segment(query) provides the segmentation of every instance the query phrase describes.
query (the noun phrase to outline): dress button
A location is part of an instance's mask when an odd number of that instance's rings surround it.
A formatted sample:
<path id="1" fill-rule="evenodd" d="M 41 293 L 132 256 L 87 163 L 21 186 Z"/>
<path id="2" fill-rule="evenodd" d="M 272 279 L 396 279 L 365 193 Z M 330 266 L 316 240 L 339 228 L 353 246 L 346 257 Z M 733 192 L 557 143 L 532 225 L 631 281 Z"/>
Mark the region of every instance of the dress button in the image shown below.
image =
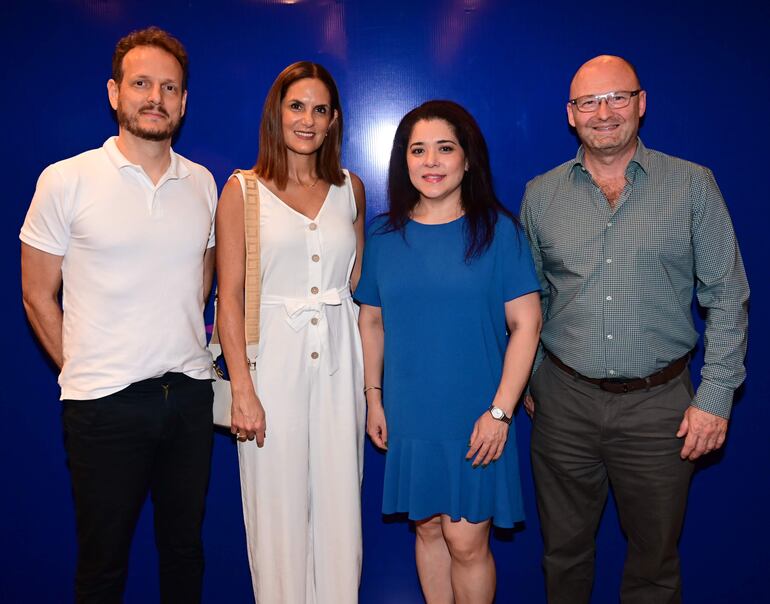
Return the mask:
<path id="1" fill-rule="evenodd" d="M 318 294 L 319 292 L 319 288 L 314 286 L 314 287 L 311 288 L 311 294 Z"/>
<path id="2" fill-rule="evenodd" d="M 310 223 L 309 227 L 309 230 L 314 231 L 317 229 L 317 224 L 315 223 Z"/>
<path id="3" fill-rule="evenodd" d="M 314 326 L 318 324 L 319 320 L 317 317 L 313 317 L 310 322 L 311 322 L 312 326 L 313 324 Z"/>
<path id="4" fill-rule="evenodd" d="M 612 260 L 613 259 L 610 258 L 606 259 L 606 263 L 609 264 L 613 263 L 612 262 Z"/>
<path id="5" fill-rule="evenodd" d="M 608 301 L 612 301 L 612 296 L 606 296 L 606 300 Z"/>
<path id="6" fill-rule="evenodd" d="M 612 334 L 608 334 L 607 337 L 607 339 L 611 340 L 613 339 L 613 335 Z"/>
<path id="7" fill-rule="evenodd" d="M 310 355 L 313 360 L 318 359 L 319 355 L 319 353 L 317 352 L 312 352 L 311 355 Z"/>
<path id="8" fill-rule="evenodd" d="M 316 254 L 314 254 L 311 258 L 313 262 L 319 262 L 320 258 L 320 256 Z"/>

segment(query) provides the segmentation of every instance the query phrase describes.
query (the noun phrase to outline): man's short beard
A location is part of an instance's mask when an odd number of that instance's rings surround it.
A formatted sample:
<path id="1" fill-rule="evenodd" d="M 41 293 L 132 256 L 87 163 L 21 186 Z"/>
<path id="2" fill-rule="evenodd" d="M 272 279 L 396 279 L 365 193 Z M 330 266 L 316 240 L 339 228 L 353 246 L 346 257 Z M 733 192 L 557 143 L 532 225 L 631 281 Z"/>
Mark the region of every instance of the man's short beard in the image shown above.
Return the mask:
<path id="1" fill-rule="evenodd" d="M 177 132 L 181 122 L 170 120 L 165 128 L 149 130 L 139 127 L 137 116 L 130 116 L 125 113 L 119 105 L 116 112 L 119 125 L 130 133 L 139 138 L 146 140 L 160 142 L 171 139 Z"/>

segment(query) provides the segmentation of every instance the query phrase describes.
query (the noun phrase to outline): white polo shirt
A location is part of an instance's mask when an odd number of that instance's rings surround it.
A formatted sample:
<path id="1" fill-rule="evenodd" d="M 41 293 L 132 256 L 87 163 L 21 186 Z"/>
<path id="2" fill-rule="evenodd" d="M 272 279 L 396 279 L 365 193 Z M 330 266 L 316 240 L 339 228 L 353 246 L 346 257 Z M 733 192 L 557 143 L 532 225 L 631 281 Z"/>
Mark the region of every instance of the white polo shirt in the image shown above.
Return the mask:
<path id="1" fill-rule="evenodd" d="M 107 396 L 135 382 L 173 372 L 182 372 L 196 379 L 211 379 L 211 357 L 205 347 L 204 304 L 202 285 L 204 251 L 214 245 L 214 217 L 218 192 L 212 175 L 205 168 L 171 151 L 171 165 L 155 186 L 142 168 L 129 162 L 117 148 L 115 136 L 101 147 L 51 165 L 43 171 L 19 237 L 24 243 L 51 254 L 63 256 L 63 366 L 59 379 L 62 399 L 88 400 Z"/>

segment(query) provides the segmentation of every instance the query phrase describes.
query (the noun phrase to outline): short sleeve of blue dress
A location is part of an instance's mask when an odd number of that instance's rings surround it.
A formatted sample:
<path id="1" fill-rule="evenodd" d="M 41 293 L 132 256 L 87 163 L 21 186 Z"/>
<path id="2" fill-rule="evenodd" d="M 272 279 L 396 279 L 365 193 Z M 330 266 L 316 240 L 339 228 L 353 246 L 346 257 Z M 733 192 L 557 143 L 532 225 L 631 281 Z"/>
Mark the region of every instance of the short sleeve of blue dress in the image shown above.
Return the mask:
<path id="1" fill-rule="evenodd" d="M 492 245 L 481 257 L 465 262 L 465 218 L 435 226 L 409 221 L 403 232 L 384 232 L 382 219 L 373 222 L 366 245 L 362 275 L 355 297 L 362 303 L 381 307 L 385 334 L 383 394 L 389 436 L 382 510 L 385 514 L 406 512 L 414 521 L 440 514 L 477 523 L 492 517 L 495 526 L 510 527 L 523 518 L 515 429 L 510 430 L 503 456 L 488 466 L 474 468 L 465 458 L 473 424 L 490 405 L 499 383 L 508 339 L 504 309 L 505 302 L 539 289 L 525 235 L 509 218 L 500 215 Z"/>
<path id="2" fill-rule="evenodd" d="M 375 268 L 377 265 L 377 251 L 381 238 L 376 236 L 384 227 L 385 221 L 383 217 L 376 217 L 367 230 L 365 246 L 363 256 L 361 276 L 353 297 L 360 303 L 378 307 L 381 306 L 377 284 L 377 272 Z"/>

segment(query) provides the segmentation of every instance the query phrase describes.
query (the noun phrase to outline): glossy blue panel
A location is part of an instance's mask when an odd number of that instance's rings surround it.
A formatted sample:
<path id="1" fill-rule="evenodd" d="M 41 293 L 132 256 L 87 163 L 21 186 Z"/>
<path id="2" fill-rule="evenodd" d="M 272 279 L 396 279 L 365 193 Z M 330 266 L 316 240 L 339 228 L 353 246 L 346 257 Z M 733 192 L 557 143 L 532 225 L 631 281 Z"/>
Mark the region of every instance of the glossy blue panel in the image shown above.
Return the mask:
<path id="1" fill-rule="evenodd" d="M 4 494 L 0 502 L 0 602 L 69 602 L 75 550 L 72 507 L 62 445 L 55 376 L 27 328 L 20 299 L 17 235 L 39 173 L 46 164 L 99 145 L 116 130 L 105 95 L 113 43 L 130 29 L 156 24 L 178 35 L 186 45 L 192 59 L 188 116 L 176 149 L 211 169 L 221 187 L 232 168 L 252 165 L 257 153 L 258 119 L 266 90 L 279 70 L 294 60 L 311 59 L 326 64 L 340 85 L 346 122 L 345 163 L 366 183 L 370 216 L 385 209 L 385 173 L 392 134 L 402 114 L 428 98 L 451 98 L 469 107 L 487 136 L 499 196 L 517 210 L 526 180 L 572 157 L 577 145 L 567 126 L 564 107 L 570 76 L 583 61 L 599 53 L 621 54 L 635 62 L 648 93 L 648 115 L 641 134 L 648 146 L 710 166 L 714 171 L 733 215 L 753 290 L 748 381 L 736 406 L 726 450 L 703 463 L 695 476 L 681 549 L 686 602 L 764 602 L 770 535 L 765 515 L 770 506 L 770 454 L 765 427 L 770 424 L 768 362 L 768 288 L 761 248 L 769 219 L 765 163 L 770 126 L 765 105 L 770 95 L 767 44 L 770 35 L 768 3 L 737 0 L 727 5 L 696 2 L 603 3 L 472 0 L 367 2 L 362 0 L 225 1 L 5 0 L 0 8 L 4 83 L 0 106 L 6 140 L 1 150 L 6 218 L 0 225 L 4 290 L 6 384 L 0 405 L 0 456 L 4 471 Z M 236 452 L 227 437 L 217 437 L 205 528 L 207 561 L 206 602 L 249 602 L 251 596 L 240 507 Z M 366 554 L 360 601 L 371 604 L 422 602 L 413 562 L 413 535 L 403 522 L 384 522 L 379 512 L 383 457 L 367 444 L 363 493 Z M 528 520 L 521 530 L 493 538 L 499 578 L 498 602 L 544 603 L 539 559 L 541 544 L 528 459 L 529 420 L 520 413 L 517 426 Z M 615 602 L 625 547 L 612 503 L 598 535 L 596 603 Z M 149 505 L 137 531 L 126 601 L 158 601 Z"/>

